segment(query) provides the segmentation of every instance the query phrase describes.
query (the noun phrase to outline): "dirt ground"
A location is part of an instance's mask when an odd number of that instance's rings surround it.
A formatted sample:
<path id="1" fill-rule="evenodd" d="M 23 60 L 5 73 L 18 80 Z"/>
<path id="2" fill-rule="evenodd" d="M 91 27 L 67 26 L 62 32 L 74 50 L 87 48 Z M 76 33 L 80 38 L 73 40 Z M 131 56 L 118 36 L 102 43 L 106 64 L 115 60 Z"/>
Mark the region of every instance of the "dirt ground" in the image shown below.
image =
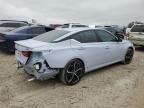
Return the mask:
<path id="1" fill-rule="evenodd" d="M 42 81 L 35 81 L 29 82 L 27 81 L 28 77 L 23 70 L 17 70 L 17 66 L 16 61 L 14 55 L 0 52 L 0 108 L 144 108 L 144 48 L 137 48 L 135 54 L 134 59 L 132 63 L 128 65 L 123 65 L 119 63 L 107 67 L 99 70 L 97 70 L 88 74 L 83 77 L 80 83 L 74 86 L 66 86 L 62 84 L 59 80 L 53 79 L 46 81 L 40 82 Z"/>

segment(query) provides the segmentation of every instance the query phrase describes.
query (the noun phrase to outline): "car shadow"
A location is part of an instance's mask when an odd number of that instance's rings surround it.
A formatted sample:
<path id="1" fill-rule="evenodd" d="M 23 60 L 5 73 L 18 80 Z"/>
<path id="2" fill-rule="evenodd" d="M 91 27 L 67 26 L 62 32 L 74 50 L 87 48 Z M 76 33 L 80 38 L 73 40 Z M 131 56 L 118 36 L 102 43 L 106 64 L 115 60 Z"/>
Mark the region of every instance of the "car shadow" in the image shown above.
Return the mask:
<path id="1" fill-rule="evenodd" d="M 14 55 L 15 53 L 16 52 L 11 52 L 0 50 L 0 53 L 4 55 Z"/>
<path id="2" fill-rule="evenodd" d="M 136 46 L 135 49 L 137 51 L 144 52 L 144 46 Z"/>
<path id="3" fill-rule="evenodd" d="M 120 66 L 123 65 L 123 64 L 119 62 L 119 63 L 112 64 L 98 69 L 96 69 L 87 73 L 86 72 L 84 76 L 89 76 L 90 74 L 90 76 L 94 74 L 99 74 L 105 72 L 111 72 L 109 71 L 104 71 L 107 70 L 111 70 L 112 69 Z"/>
<path id="4" fill-rule="evenodd" d="M 60 81 L 60 80 L 58 76 L 57 77 L 50 79 L 42 81 L 38 80 L 36 80 L 29 82 L 27 81 L 27 85 L 28 84 L 27 86 L 30 86 L 37 87 L 35 89 L 43 88 L 48 87 L 53 88 L 53 89 L 57 87 L 63 87 L 66 85 L 64 84 Z M 90 77 L 90 76 L 99 74 L 105 72 L 112 72 L 110 71 L 104 71 L 107 70 L 112 70 L 110 69 L 115 68 L 123 64 L 119 63 L 116 63 L 116 64 L 111 65 L 98 69 L 91 71 L 87 73 L 85 73 L 84 78 L 86 77 Z M 28 80 L 30 78 L 26 73 L 26 76 L 24 74 L 23 78 L 24 76 L 26 77 L 23 79 L 24 81 Z"/>
<path id="5" fill-rule="evenodd" d="M 45 80 L 38 80 L 36 79 L 31 81 L 27 81 L 30 79 L 35 77 L 28 75 L 30 74 L 25 73 L 22 69 L 22 75 L 21 73 L 22 77 L 22 81 L 26 82 L 28 85 L 26 86 L 30 85 L 31 86 L 32 85 L 40 88 L 44 87 L 45 89 L 46 86 L 55 87 L 55 85 L 60 85 L 58 84 L 62 85 L 62 84 L 59 78 L 58 77 L 57 75 L 56 77 Z"/>

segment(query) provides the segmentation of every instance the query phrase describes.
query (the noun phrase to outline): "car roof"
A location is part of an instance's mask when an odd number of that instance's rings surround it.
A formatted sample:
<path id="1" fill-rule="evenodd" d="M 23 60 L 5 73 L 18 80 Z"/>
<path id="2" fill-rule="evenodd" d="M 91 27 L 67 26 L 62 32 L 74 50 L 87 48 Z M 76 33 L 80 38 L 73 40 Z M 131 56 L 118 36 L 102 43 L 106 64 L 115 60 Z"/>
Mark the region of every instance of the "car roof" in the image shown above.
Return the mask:
<path id="1" fill-rule="evenodd" d="M 25 29 L 27 29 L 35 27 L 45 27 L 52 28 L 47 26 L 41 25 L 30 25 L 28 26 L 23 26 L 18 28 L 11 31 L 9 32 L 13 33 L 11 32 L 15 32 Z"/>
<path id="2" fill-rule="evenodd" d="M 26 21 L 23 21 L 13 20 L 0 20 L 0 23 L 23 23 L 30 24 Z"/>
<path id="3" fill-rule="evenodd" d="M 76 24 L 81 25 L 80 23 L 66 23 L 62 25 L 71 25 L 69 24 L 76 25 L 74 24 L 78 25 Z"/>
<path id="4" fill-rule="evenodd" d="M 74 31 L 79 31 L 88 30 L 92 30 L 103 29 L 101 28 L 86 28 L 82 27 L 80 28 L 64 28 L 59 30 L 61 30 Z"/>

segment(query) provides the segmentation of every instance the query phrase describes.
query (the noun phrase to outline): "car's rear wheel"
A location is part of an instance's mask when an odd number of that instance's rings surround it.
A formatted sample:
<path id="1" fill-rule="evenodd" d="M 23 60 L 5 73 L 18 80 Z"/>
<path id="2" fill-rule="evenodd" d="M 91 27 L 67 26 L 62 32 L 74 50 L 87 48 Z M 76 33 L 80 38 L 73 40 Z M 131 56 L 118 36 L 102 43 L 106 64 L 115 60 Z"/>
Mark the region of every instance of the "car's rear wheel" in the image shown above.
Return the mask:
<path id="1" fill-rule="evenodd" d="M 135 51 L 131 48 L 128 48 L 127 52 L 126 53 L 125 58 L 123 63 L 126 64 L 130 64 L 133 58 L 134 52 Z"/>
<path id="2" fill-rule="evenodd" d="M 84 67 L 83 63 L 79 60 L 77 59 L 73 59 L 75 60 L 72 60 L 66 65 L 64 69 L 62 69 L 60 74 L 60 78 L 62 82 L 68 85 L 74 85 L 78 83 L 81 79 L 84 73 Z"/>

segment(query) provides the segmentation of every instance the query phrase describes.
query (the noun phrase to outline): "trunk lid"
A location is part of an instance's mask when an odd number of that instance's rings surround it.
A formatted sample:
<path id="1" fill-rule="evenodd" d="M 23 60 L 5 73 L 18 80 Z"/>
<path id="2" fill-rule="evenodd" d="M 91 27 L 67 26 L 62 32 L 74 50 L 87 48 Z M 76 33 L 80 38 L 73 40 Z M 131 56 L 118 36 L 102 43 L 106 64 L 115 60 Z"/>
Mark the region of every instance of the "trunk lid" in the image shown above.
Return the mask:
<path id="1" fill-rule="evenodd" d="M 43 46 L 48 45 L 48 43 L 40 41 L 38 41 L 31 39 L 27 39 L 29 40 L 17 41 L 15 43 L 15 48 L 20 51 L 31 51 L 35 48 L 38 48 Z"/>
<path id="2" fill-rule="evenodd" d="M 48 43 L 34 40 L 30 39 L 29 40 L 17 41 L 15 43 L 15 47 L 16 49 L 15 54 L 16 58 L 20 63 L 25 64 L 26 64 L 26 63 L 28 60 L 30 56 L 33 51 L 34 48 L 38 48 L 43 46 L 48 45 Z"/>

